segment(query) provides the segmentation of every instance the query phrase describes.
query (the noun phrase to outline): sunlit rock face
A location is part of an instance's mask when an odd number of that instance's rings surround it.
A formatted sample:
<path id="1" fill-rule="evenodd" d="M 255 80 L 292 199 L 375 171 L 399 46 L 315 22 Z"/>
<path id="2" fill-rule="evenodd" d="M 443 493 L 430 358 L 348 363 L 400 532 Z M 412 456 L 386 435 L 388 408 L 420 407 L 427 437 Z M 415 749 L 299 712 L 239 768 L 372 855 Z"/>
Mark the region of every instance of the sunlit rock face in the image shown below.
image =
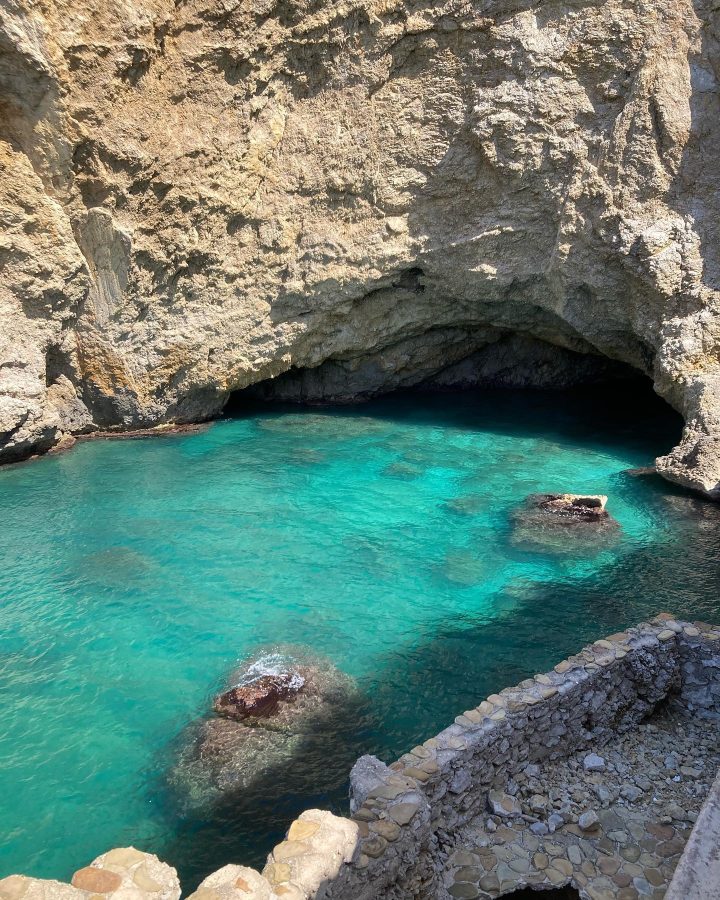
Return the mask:
<path id="1" fill-rule="evenodd" d="M 292 370 L 326 367 L 346 395 L 356 396 L 426 380 L 480 352 L 494 372 L 493 347 L 505 358 L 514 335 L 628 364 L 652 377 L 658 391 L 686 417 L 681 447 L 659 463 L 663 475 L 709 493 L 720 493 L 719 308 L 720 254 L 718 10 L 700 0 L 511 3 L 415 2 L 394 0 L 228 2 L 11 0 L 0 14 L 0 214 L 2 218 L 0 300 L 0 453 L 5 461 L 49 448 L 71 433 L 205 419 L 221 410 L 229 392 Z"/>

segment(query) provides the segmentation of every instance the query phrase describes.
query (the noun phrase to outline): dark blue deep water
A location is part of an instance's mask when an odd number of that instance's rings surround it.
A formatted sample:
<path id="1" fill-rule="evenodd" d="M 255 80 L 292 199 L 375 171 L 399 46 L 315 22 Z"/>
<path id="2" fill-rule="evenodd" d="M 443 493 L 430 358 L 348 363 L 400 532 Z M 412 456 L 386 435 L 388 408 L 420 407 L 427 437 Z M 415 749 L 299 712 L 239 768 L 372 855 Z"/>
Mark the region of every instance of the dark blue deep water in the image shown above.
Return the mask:
<path id="1" fill-rule="evenodd" d="M 203 433 L 133 440 L 84 442 L 69 453 L 0 470 L 2 632 L 0 639 L 0 691 L 3 712 L 0 739 L 0 877 L 13 872 L 63 879 L 109 847 L 133 844 L 179 866 L 186 888 L 207 872 L 230 861 L 258 863 L 297 811 L 313 804 L 342 809 L 347 771 L 359 753 L 374 752 L 388 760 L 433 733 L 490 692 L 547 668 L 588 641 L 666 609 L 694 619 L 720 620 L 720 541 L 718 508 L 650 476 L 632 477 L 624 470 L 648 464 L 677 441 L 681 423 L 651 394 L 619 388 L 609 393 L 398 395 L 353 408 L 308 410 L 265 407 L 215 424 Z M 212 696 L 243 658 L 276 652 L 317 653 L 356 681 L 349 702 L 266 758 L 251 760 L 251 782 L 241 794 L 189 802 L 172 774 L 190 723 L 207 713 Z M 594 555 L 571 547 L 531 550 L 513 542 L 509 516 L 528 493 L 555 490 L 606 494 L 622 529 L 618 541 Z"/>

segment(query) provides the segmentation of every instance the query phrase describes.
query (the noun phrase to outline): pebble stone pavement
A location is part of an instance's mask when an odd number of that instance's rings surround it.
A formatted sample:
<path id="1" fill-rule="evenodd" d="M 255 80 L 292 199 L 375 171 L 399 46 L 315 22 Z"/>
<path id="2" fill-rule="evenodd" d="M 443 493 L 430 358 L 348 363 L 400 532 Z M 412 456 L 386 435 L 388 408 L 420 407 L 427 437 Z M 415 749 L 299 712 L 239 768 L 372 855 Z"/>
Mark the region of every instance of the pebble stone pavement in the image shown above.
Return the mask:
<path id="1" fill-rule="evenodd" d="M 547 888 L 571 885 L 591 900 L 635 900 L 646 897 L 656 900 L 664 896 L 687 839 L 720 764 L 720 721 L 699 719 L 668 706 L 656 712 L 636 730 L 618 738 L 595 753 L 585 750 L 559 762 L 527 766 L 523 772 L 490 791 L 488 812 L 470 822 L 456 837 L 445 866 L 444 885 L 454 900 L 490 900 L 524 886 Z"/>

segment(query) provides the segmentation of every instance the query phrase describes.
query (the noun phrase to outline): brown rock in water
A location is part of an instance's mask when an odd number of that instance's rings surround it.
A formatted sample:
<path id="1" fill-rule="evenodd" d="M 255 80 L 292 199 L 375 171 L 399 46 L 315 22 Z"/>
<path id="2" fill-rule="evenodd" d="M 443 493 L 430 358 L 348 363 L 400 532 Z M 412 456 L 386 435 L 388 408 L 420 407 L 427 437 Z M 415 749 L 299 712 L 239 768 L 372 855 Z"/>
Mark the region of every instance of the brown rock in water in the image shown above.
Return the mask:
<path id="1" fill-rule="evenodd" d="M 188 725 L 179 746 L 177 760 L 169 775 L 169 785 L 184 814 L 190 809 L 204 809 L 237 791 L 246 803 L 254 790 L 263 797 L 270 779 L 276 789 L 281 781 L 287 793 L 317 790 L 319 785 L 341 786 L 358 754 L 355 743 L 357 723 L 367 715 L 364 696 L 360 693 L 354 680 L 326 659 L 308 653 L 305 648 L 274 648 L 244 662 L 231 676 L 229 683 L 236 686 L 217 696 L 214 714 Z M 257 703 L 253 713 L 236 719 L 238 693 L 247 711 L 248 687 L 256 693 L 269 681 L 279 682 L 284 699 L 278 699 L 272 712 L 271 699 L 260 705 L 265 712 L 259 716 Z M 290 765 L 302 753 L 303 766 Z"/>
<path id="2" fill-rule="evenodd" d="M 606 509 L 607 497 L 602 495 L 548 494 L 529 498 L 531 503 L 536 504 L 540 509 L 563 518 L 574 520 L 596 521 L 610 517 Z"/>
<path id="3" fill-rule="evenodd" d="M 529 550 L 565 554 L 593 554 L 612 545 L 620 535 L 620 525 L 606 510 L 607 497 L 600 495 L 552 494 L 536 494 L 529 497 L 512 515 L 513 528 L 512 541 L 518 547 Z"/>
<path id="4" fill-rule="evenodd" d="M 263 676 L 247 684 L 234 687 L 218 696 L 215 700 L 213 708 L 218 715 L 239 721 L 252 717 L 267 717 L 275 713 L 281 701 L 292 699 L 302 688 L 303 680 L 288 674 Z"/>

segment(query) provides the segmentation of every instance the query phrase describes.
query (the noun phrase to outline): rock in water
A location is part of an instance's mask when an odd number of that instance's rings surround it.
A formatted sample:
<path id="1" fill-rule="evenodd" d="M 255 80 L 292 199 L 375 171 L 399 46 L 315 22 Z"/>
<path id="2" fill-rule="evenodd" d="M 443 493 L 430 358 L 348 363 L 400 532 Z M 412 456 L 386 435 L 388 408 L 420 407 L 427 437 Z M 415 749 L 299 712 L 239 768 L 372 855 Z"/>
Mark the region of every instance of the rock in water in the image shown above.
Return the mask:
<path id="1" fill-rule="evenodd" d="M 564 518 L 579 519 L 590 521 L 597 521 L 608 517 L 609 515 L 606 510 L 607 497 L 602 495 L 550 494 L 537 496 L 537 504 L 539 508 L 553 514 Z"/>
<path id="2" fill-rule="evenodd" d="M 232 686 L 217 696 L 213 705 L 215 713 L 192 723 L 181 736 L 177 762 L 168 778 L 182 811 L 192 808 L 204 808 L 228 798 L 262 796 L 268 791 L 297 794 L 341 785 L 359 752 L 353 743 L 356 724 L 365 714 L 366 704 L 354 681 L 325 659 L 293 647 L 261 654 L 245 663 L 229 679 Z M 297 759 L 302 759 L 302 766 L 293 765 Z"/>
<path id="3" fill-rule="evenodd" d="M 302 688 L 305 682 L 304 677 L 296 674 L 265 675 L 246 684 L 234 687 L 218 696 L 213 707 L 216 713 L 223 717 L 240 721 L 252 717 L 268 717 L 277 711 L 280 702 L 293 699 Z"/>
<path id="4" fill-rule="evenodd" d="M 606 510 L 607 499 L 604 495 L 557 494 L 533 494 L 512 515 L 512 543 L 521 549 L 564 554 L 582 554 L 595 553 L 615 543 L 620 533 L 620 525 Z"/>

